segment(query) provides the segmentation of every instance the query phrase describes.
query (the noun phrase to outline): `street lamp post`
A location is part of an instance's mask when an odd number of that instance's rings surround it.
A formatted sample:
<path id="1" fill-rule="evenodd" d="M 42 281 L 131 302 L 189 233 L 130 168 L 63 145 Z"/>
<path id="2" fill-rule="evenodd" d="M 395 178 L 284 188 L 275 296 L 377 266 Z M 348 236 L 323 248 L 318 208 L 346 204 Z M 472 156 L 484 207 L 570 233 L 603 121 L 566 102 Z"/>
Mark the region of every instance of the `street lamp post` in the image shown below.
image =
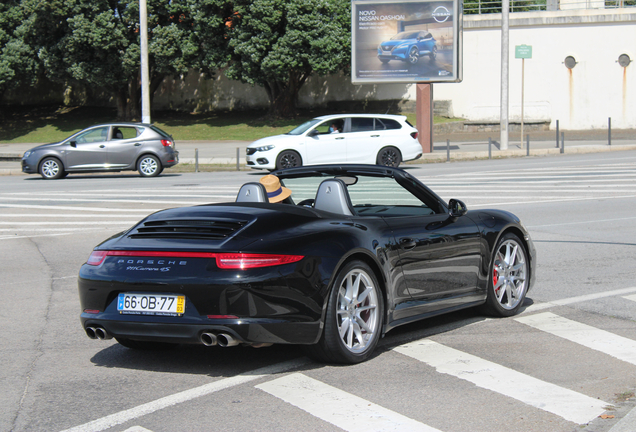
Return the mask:
<path id="1" fill-rule="evenodd" d="M 147 13 L 147 5 L 146 0 L 140 0 L 139 6 L 140 8 L 140 37 L 141 59 L 141 84 L 142 106 L 142 123 L 151 123 L 150 108 L 149 79 L 148 52 L 148 36 Z"/>

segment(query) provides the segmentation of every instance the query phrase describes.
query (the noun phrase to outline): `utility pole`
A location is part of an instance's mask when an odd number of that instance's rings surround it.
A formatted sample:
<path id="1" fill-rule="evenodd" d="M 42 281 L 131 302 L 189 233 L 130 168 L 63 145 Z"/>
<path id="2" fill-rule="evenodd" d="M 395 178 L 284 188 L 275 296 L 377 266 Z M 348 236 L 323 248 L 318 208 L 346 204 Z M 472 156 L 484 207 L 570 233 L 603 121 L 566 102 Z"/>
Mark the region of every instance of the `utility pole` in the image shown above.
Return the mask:
<path id="1" fill-rule="evenodd" d="M 501 89 L 500 134 L 500 150 L 508 150 L 508 126 L 509 100 L 509 0 L 502 0 L 502 31 L 501 54 Z"/>
<path id="2" fill-rule="evenodd" d="M 140 38 L 141 60 L 141 84 L 142 106 L 142 123 L 151 123 L 150 108 L 149 79 L 148 52 L 148 36 L 147 13 L 147 4 L 146 0 L 140 0 L 139 4 L 140 12 Z"/>

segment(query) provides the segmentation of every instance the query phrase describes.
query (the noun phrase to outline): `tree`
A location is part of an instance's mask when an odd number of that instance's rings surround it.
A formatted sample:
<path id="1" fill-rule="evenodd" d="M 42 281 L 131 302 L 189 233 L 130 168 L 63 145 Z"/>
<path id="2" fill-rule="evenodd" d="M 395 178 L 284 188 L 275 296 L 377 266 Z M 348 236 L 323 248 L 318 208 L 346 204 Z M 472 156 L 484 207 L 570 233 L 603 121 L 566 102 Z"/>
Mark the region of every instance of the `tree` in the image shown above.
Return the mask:
<path id="1" fill-rule="evenodd" d="M 270 104 L 270 114 L 277 117 L 291 117 L 295 115 L 299 91 L 312 74 L 325 75 L 348 69 L 350 62 L 351 40 L 350 31 L 350 1 L 338 0 L 236 0 L 229 30 L 232 62 L 226 71 L 227 77 L 263 87 L 267 93 Z"/>
<path id="2" fill-rule="evenodd" d="M 29 31 L 25 38 L 27 45 L 35 48 L 49 79 L 60 82 L 75 80 L 93 87 L 102 87 L 112 93 L 117 102 L 118 119 L 138 119 L 140 115 L 140 80 L 139 3 L 135 0 L 24 0 L 30 13 Z M 232 10 L 224 0 L 148 0 L 149 62 L 152 95 L 166 76 L 186 74 L 191 68 L 201 69 L 211 75 L 227 62 L 226 45 L 216 42 L 223 39 L 226 32 L 225 20 Z"/>
<path id="3" fill-rule="evenodd" d="M 23 42 L 22 37 L 24 30 L 23 22 L 25 18 L 25 14 L 19 0 L 5 0 L 0 6 L 0 99 L 7 89 L 14 88 L 23 83 L 29 84 L 34 82 L 37 78 L 40 71 L 39 63 L 35 52 L 27 45 Z"/>

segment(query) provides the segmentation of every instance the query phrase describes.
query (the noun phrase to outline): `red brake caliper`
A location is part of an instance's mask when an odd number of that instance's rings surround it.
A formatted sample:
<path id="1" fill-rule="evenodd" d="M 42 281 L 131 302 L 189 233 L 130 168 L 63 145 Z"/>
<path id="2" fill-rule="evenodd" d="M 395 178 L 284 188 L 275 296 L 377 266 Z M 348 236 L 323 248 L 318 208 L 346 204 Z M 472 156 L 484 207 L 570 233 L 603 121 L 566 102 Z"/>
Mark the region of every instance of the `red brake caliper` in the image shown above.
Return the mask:
<path id="1" fill-rule="evenodd" d="M 497 281 L 498 283 L 498 278 L 499 278 L 497 268 L 493 269 L 493 287 L 496 287 Z M 497 291 L 502 287 L 499 287 L 494 290 Z"/>

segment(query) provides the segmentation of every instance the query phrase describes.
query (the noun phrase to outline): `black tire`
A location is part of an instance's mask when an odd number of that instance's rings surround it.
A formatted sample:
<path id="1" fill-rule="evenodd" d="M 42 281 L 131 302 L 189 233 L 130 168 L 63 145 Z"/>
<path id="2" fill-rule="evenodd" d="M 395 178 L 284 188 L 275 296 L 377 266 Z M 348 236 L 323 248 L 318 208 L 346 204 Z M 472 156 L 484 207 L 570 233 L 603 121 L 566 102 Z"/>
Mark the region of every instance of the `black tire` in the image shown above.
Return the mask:
<path id="1" fill-rule="evenodd" d="M 137 169 L 139 173 L 142 177 L 155 177 L 159 175 L 163 170 L 161 163 L 158 158 L 153 155 L 144 155 L 138 160 L 137 165 Z"/>
<path id="2" fill-rule="evenodd" d="M 54 157 L 46 157 L 40 164 L 39 168 L 39 172 L 42 177 L 47 180 L 53 180 L 62 178 L 64 175 L 64 167 L 61 161 Z"/>
<path id="3" fill-rule="evenodd" d="M 300 156 L 297 152 L 290 150 L 285 150 L 278 155 L 276 162 L 276 170 L 282 169 L 302 166 L 302 160 Z"/>
<path id="4" fill-rule="evenodd" d="M 167 350 L 175 348 L 178 344 L 164 342 L 144 341 L 133 340 L 124 338 L 115 338 L 119 344 L 125 347 L 130 349 L 151 351 L 156 350 Z"/>
<path id="5" fill-rule="evenodd" d="M 384 313 L 384 305 L 382 292 L 375 274 L 371 268 L 364 262 L 355 260 L 345 264 L 338 273 L 329 295 L 325 321 L 322 335 L 318 343 L 314 345 L 306 346 L 305 350 L 309 356 L 319 361 L 334 363 L 351 364 L 363 362 L 371 356 L 381 336 Z"/>
<path id="6" fill-rule="evenodd" d="M 402 160 L 401 152 L 396 147 L 388 146 L 390 147 L 385 147 L 380 150 L 377 156 L 376 163 L 378 165 L 393 167 L 398 167 Z"/>
<path id="7" fill-rule="evenodd" d="M 419 59 L 419 53 L 418 49 L 415 46 L 410 49 L 409 54 L 407 58 L 407 60 L 410 65 L 414 65 L 418 63 Z"/>
<path id="8" fill-rule="evenodd" d="M 500 317 L 508 317 L 517 314 L 524 302 L 527 293 L 530 274 L 527 250 L 517 236 L 511 233 L 507 233 L 499 240 L 493 254 L 489 268 L 489 277 L 487 297 L 486 303 L 482 306 L 482 310 L 487 314 Z"/>
<path id="9" fill-rule="evenodd" d="M 430 53 L 429 54 L 429 58 L 431 62 L 434 62 L 436 60 L 437 52 L 437 47 L 435 46 L 434 45 Z"/>

